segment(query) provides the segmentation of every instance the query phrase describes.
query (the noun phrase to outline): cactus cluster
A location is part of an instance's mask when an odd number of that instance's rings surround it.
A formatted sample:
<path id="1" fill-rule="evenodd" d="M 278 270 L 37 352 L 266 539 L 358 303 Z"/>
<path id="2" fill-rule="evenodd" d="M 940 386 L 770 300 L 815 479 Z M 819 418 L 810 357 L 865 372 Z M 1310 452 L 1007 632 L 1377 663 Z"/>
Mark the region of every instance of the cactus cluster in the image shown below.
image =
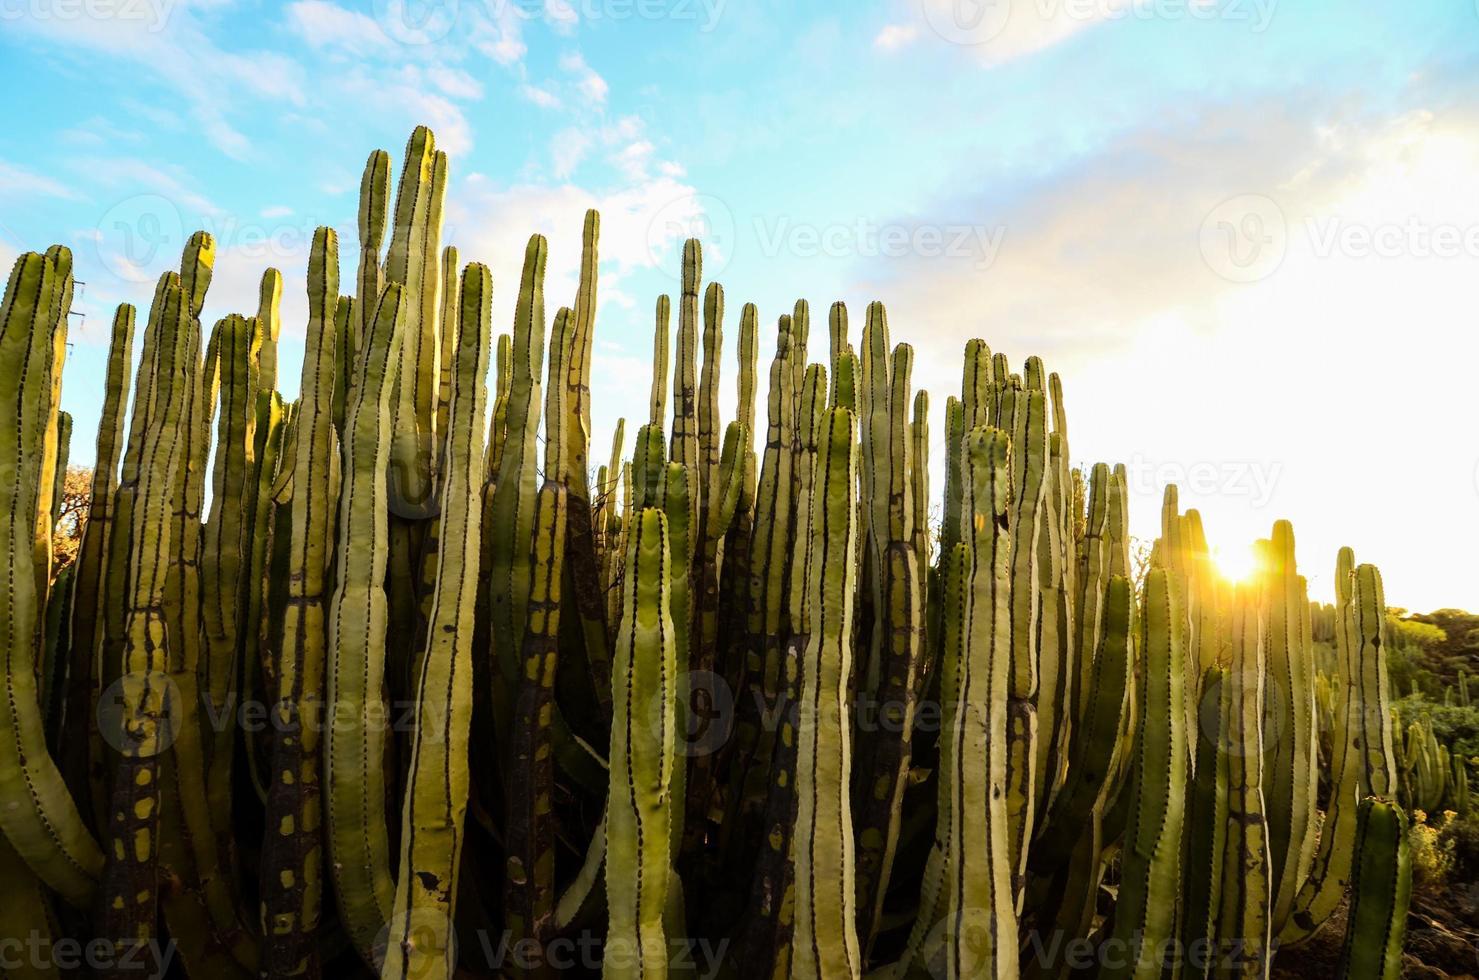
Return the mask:
<path id="1" fill-rule="evenodd" d="M 0 934 L 99 940 L 117 977 L 134 950 L 187 977 L 674 975 L 793 977 L 1060 977 L 1089 963 L 1105 976 L 1267 975 L 1275 949 L 1308 940 L 1347 901 L 1346 976 L 1397 977 L 1409 876 L 1402 809 L 1436 801 L 1458 770 L 1420 725 L 1394 746 L 1383 651 L 1385 608 L 1377 569 L 1339 554 L 1334 607 L 1310 604 L 1287 521 L 1274 525 L 1253 579 L 1232 585 L 1214 570 L 1199 515 L 1168 495 L 1143 585 L 1132 567 L 1125 468 L 1072 465 L 1063 383 L 1033 356 L 1019 370 L 979 339 L 965 345 L 961 390 L 944 401 L 944 487 L 931 492 L 929 395 L 913 388 L 914 350 L 892 340 L 885 307 L 871 304 L 856 335 L 840 302 L 815 343 L 806 301 L 779 317 L 766 392 L 757 390 L 758 310 L 739 314 L 734 417 L 723 421 L 725 290 L 704 280 L 700 242 L 684 245 L 675 329 L 669 297 L 657 301 L 650 410 L 628 452 L 620 422 L 606 463 L 590 460 L 600 221 L 588 213 L 572 305 L 546 316 L 544 237 L 529 239 L 510 333 L 493 335 L 490 271 L 441 241 L 449 161 L 424 127 L 411 135 L 393 199 L 389 154 L 372 153 L 361 184 L 356 272 L 341 276 L 338 235 L 319 228 L 308 260 L 306 346 L 297 400 L 276 391 L 283 276 L 266 271 L 258 310 L 202 325 L 215 245 L 197 233 L 150 303 L 130 399 L 135 310 L 115 316 L 88 523 L 76 565 L 54 576 L 50 536 L 70 421 L 58 408 L 73 272 L 66 248 L 18 258 L 0 311 L 0 396 L 19 409 L 0 423 L 0 528 L 9 563 L 0 747 Z M 1314 636 L 1334 641 L 1335 663 L 1317 671 Z M 1323 819 L 1316 805 L 1322 767 L 1332 786 Z"/>

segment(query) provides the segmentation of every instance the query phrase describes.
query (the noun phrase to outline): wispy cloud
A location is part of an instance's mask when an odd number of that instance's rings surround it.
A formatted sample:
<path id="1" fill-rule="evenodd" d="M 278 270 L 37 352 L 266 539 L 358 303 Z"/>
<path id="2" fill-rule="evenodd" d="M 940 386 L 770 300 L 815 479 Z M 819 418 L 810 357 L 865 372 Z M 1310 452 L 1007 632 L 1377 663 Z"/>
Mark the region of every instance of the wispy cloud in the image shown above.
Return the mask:
<path id="1" fill-rule="evenodd" d="M 70 200 L 80 200 L 79 195 L 69 186 L 51 177 L 36 173 L 4 160 L 0 160 L 0 198 L 12 200 L 34 195 L 39 195 Z"/>
<path id="2" fill-rule="evenodd" d="M 375 19 L 360 12 L 348 10 L 326 0 L 299 0 L 285 7 L 284 13 L 288 28 L 308 44 L 318 49 L 335 49 L 351 54 L 385 53 L 392 48 L 392 43 Z"/>
<path id="3" fill-rule="evenodd" d="M 560 107 L 562 103 L 558 95 L 546 89 L 536 85 L 526 83 L 519 86 L 518 92 L 524 99 L 541 108 L 548 109 L 555 109 Z"/>
<path id="4" fill-rule="evenodd" d="M 920 37 L 920 27 L 916 24 L 889 24 L 880 30 L 874 39 L 874 46 L 880 50 L 891 51 L 910 45 Z"/>
<path id="5" fill-rule="evenodd" d="M 610 90 L 607 82 L 588 65 L 581 53 L 573 52 L 562 56 L 559 62 L 561 69 L 573 76 L 579 92 L 596 104 L 604 103 Z"/>

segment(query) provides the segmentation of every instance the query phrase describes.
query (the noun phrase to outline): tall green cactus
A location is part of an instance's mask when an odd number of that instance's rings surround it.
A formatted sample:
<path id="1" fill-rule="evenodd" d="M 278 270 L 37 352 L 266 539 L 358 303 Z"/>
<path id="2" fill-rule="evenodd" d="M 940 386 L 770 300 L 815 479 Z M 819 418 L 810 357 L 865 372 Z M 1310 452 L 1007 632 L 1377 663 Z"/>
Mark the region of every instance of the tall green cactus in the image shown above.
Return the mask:
<path id="1" fill-rule="evenodd" d="M 462 851 L 463 823 L 468 797 L 468 736 L 473 700 L 473 632 L 479 559 L 481 511 L 475 469 L 482 458 L 490 327 L 491 274 L 485 266 L 472 264 L 463 271 L 459 294 L 459 333 L 455 347 L 448 416 L 451 426 L 442 472 L 439 564 L 419 685 L 415 732 L 402 817 L 399 870 L 382 977 L 407 978 L 451 977 L 456 965 L 453 921 Z"/>
<path id="2" fill-rule="evenodd" d="M 668 945 L 663 922 L 670 876 L 670 779 L 674 760 L 677 664 L 670 607 L 666 518 L 656 507 L 635 512 L 627 539 L 622 595 L 622 612 L 615 651 L 610 801 L 605 833 L 607 838 L 606 886 L 609 912 L 606 960 L 602 975 L 609 978 L 665 976 L 668 964 Z"/>
<path id="3" fill-rule="evenodd" d="M 1136 741 L 1132 811 L 1126 833 L 1121 863 L 1121 882 L 1114 912 L 1113 938 L 1133 951 L 1104 972 L 1109 976 L 1158 977 L 1167 965 L 1161 956 L 1175 935 L 1175 913 L 1182 880 L 1182 836 L 1188 764 L 1184 709 L 1185 649 L 1180 596 L 1166 569 L 1152 569 L 1146 579 L 1143 618 L 1144 683 L 1140 687 L 1139 735 Z"/>
<path id="4" fill-rule="evenodd" d="M 1402 947 L 1411 889 L 1411 860 L 1408 839 L 1408 818 L 1399 805 L 1373 795 L 1361 801 L 1358 818 L 1351 901 L 1339 974 L 1345 980 L 1371 978 L 1394 980 L 1402 975 Z"/>
<path id="5" fill-rule="evenodd" d="M 8 595 L 0 607 L 0 635 L 5 639 L 5 696 L 0 701 L 0 796 L 14 805 L 0 806 L 0 829 L 33 872 L 70 903 L 83 908 L 91 899 L 103 870 L 103 855 L 87 829 L 60 773 L 47 752 L 36 683 L 36 634 L 40 615 L 34 566 L 37 493 L 44 427 L 37 415 L 44 402 L 39 387 L 51 384 L 45 370 L 52 338 L 51 306 L 63 286 L 64 274 L 51 254 L 26 253 L 15 261 L 0 309 L 0 396 L 21 407 L 20 415 L 0 427 L 0 457 L 6 464 L 0 490 L 5 518 L 0 527 L 11 575 Z"/>
<path id="6" fill-rule="evenodd" d="M 797 804 L 794 840 L 796 871 L 796 912 L 791 974 L 792 978 L 859 976 L 863 968 L 856 929 L 854 846 L 851 811 L 847 801 L 852 755 L 845 729 L 848 678 L 850 673 L 858 523 L 858 453 L 853 412 L 835 407 L 824 414 L 818 437 L 817 471 L 812 494 L 807 588 L 811 591 L 808 647 L 801 665 L 797 771 Z"/>
<path id="7" fill-rule="evenodd" d="M 327 610 L 340 472 L 339 446 L 333 422 L 333 401 L 338 363 L 336 317 L 339 282 L 337 235 L 323 227 L 315 233 L 308 274 L 309 319 L 301 382 L 290 501 L 286 502 L 290 523 L 288 597 L 280 640 L 276 643 L 277 689 L 271 692 L 277 728 L 272 753 L 261 881 L 264 969 L 276 976 L 317 976 L 316 932 L 322 898 L 320 755 L 328 633 Z"/>
<path id="8" fill-rule="evenodd" d="M 948 977 L 1015 977 L 1018 965 L 1012 859 L 1007 795 L 1008 703 L 1010 684 L 1010 573 L 1009 494 L 1011 466 L 1008 434 L 1000 430 L 979 425 L 968 432 L 961 447 L 962 521 L 969 543 L 965 586 L 954 682 L 955 704 L 947 708 L 945 732 L 951 740 L 949 837 L 944 846 L 946 861 L 947 920 L 944 933 Z"/>
<path id="9" fill-rule="evenodd" d="M 384 952 L 375 947 L 392 909 L 394 883 L 390 875 L 390 855 L 385 818 L 385 730 L 383 705 L 387 601 L 383 582 L 388 555 L 388 512 L 384 489 L 389 461 L 394 372 L 404 327 L 406 295 L 394 281 L 383 289 L 375 318 L 366 337 L 360 362 L 360 381 L 347 414 L 333 594 L 329 614 L 327 713 L 332 720 L 324 737 L 324 769 L 328 780 L 325 810 L 332 881 L 342 923 L 357 953 L 370 965 L 379 966 Z"/>

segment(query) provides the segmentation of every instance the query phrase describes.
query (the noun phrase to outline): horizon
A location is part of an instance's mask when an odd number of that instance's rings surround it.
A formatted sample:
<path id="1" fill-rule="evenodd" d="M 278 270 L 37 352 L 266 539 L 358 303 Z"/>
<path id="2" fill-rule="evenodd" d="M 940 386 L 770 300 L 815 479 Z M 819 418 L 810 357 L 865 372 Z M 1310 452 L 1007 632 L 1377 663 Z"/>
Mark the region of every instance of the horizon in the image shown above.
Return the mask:
<path id="1" fill-rule="evenodd" d="M 869 300 L 887 304 L 893 338 L 916 347 L 915 384 L 933 392 L 932 459 L 939 468 L 945 394 L 957 388 L 964 341 L 978 335 L 1018 367 L 1033 353 L 1063 377 L 1074 465 L 1121 461 L 1129 467 L 1132 533 L 1148 542 L 1158 528 L 1161 487 L 1177 482 L 1183 508 L 1198 508 L 1223 567 L 1234 568 L 1277 518 L 1292 520 L 1312 597 L 1327 601 L 1338 546 L 1381 568 L 1389 602 L 1416 611 L 1475 605 L 1479 571 L 1439 546 L 1479 530 L 1479 451 L 1452 447 L 1447 429 L 1479 406 L 1466 370 L 1479 350 L 1470 323 L 1479 241 L 1479 3 L 1360 13 L 1326 2 L 1122 0 L 902 0 L 860 6 L 850 17 L 720 0 L 489 0 L 420 8 L 307 0 L 260 11 L 225 0 L 0 1 L 0 79 L 35 98 L 16 104 L 0 142 L 0 262 L 59 241 L 75 250 L 79 289 L 62 397 L 75 422 L 71 461 L 91 465 L 110 315 L 119 301 L 147 308 L 153 281 L 196 227 L 213 232 L 220 250 L 204 320 L 255 309 L 257 277 L 271 264 L 285 273 L 282 389 L 296 393 L 305 317 L 304 268 L 313 227 L 329 223 L 341 233 L 341 268 L 351 268 L 359 171 L 371 149 L 389 149 L 395 171 L 412 126 L 426 122 L 452 157 L 445 241 L 493 270 L 495 331 L 508 330 L 524 241 L 536 231 L 549 238 L 548 313 L 573 299 L 583 210 L 596 206 L 603 218 L 592 447 L 604 459 L 616 418 L 644 416 L 654 299 L 675 289 L 682 240 L 703 241 L 706 277 L 726 286 L 725 404 L 733 394 L 733 346 L 742 304 L 760 307 L 760 363 L 769 361 L 776 317 L 805 297 L 816 321 L 834 299 L 847 301 L 856 335 Z M 754 52 L 768 51 L 776 73 L 756 74 Z M 1418 500 L 1398 499 L 1398 472 Z"/>

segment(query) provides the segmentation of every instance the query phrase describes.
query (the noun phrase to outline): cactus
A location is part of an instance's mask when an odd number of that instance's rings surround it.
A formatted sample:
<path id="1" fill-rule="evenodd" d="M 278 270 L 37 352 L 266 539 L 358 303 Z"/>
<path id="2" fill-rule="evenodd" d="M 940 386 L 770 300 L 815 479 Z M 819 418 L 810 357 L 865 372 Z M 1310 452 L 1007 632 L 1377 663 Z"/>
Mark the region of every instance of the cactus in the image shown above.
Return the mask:
<path id="1" fill-rule="evenodd" d="M 1280 934 L 1281 943 L 1296 943 L 1313 935 L 1342 902 L 1351 881 L 1358 807 L 1367 796 L 1392 794 L 1396 789 L 1396 767 L 1392 752 L 1386 659 L 1384 653 L 1385 606 L 1379 573 L 1370 565 L 1356 566 L 1350 548 L 1344 548 L 1337 562 L 1334 637 L 1336 644 L 1338 698 L 1334 706 L 1334 728 L 1344 736 L 1332 738 L 1332 790 L 1311 871 L 1294 902 L 1292 915 Z"/>
<path id="2" fill-rule="evenodd" d="M 380 717 L 385 664 L 386 596 L 383 584 L 388 556 L 388 515 L 384 489 L 389 462 L 392 385 L 403 330 L 406 298 L 400 286 L 392 282 L 381 293 L 375 318 L 364 339 L 357 390 L 347 413 L 336 556 L 336 582 L 329 609 L 326 712 L 335 722 L 327 727 L 324 742 L 324 769 L 328 781 L 325 807 L 329 860 L 340 917 L 356 952 L 370 965 L 379 967 L 383 954 L 375 945 L 392 910 L 394 884 L 390 876 L 389 845 L 383 811 L 385 774 L 382 765 L 386 733 Z"/>
<path id="3" fill-rule="evenodd" d="M 1183 703 L 1186 653 L 1180 624 L 1184 615 L 1178 591 L 1166 569 L 1153 569 L 1147 577 L 1143 619 L 1144 683 L 1140 685 L 1139 734 L 1136 743 L 1134 801 L 1121 864 L 1121 883 L 1114 911 L 1113 937 L 1134 951 L 1120 961 L 1122 967 L 1105 971 L 1111 976 L 1158 977 L 1164 967 L 1160 954 L 1174 934 L 1176 895 L 1180 890 L 1183 823 L 1188 762 Z"/>
<path id="4" fill-rule="evenodd" d="M 1007 710 L 1010 682 L 1010 539 L 1006 530 L 1010 475 L 1009 436 L 1000 430 L 977 425 L 968 432 L 962 446 L 962 526 L 970 529 L 964 576 L 963 621 L 957 628 L 960 648 L 952 686 L 956 692 L 943 729 L 952 741 L 948 838 L 943 849 L 946 859 L 947 920 L 944 932 L 948 977 L 1012 977 L 1017 970 L 1016 917 L 1014 906 L 1007 795 Z"/>
<path id="5" fill-rule="evenodd" d="M 0 699 L 0 781 L 0 829 L 33 873 L 70 903 L 81 908 L 89 903 L 103 872 L 103 854 L 87 829 L 59 772 L 47 752 L 36 683 L 34 640 L 41 612 L 36 587 L 34 544 L 43 428 L 37 415 L 45 400 L 39 388 L 51 382 L 44 369 L 54 324 L 49 312 L 65 276 L 51 254 L 26 253 L 15 261 L 0 309 L 0 395 L 22 408 L 21 418 L 0 427 L 0 456 L 7 464 L 0 491 L 8 519 L 0 525 L 10 569 L 10 592 L 0 605 L 6 654 L 6 697 Z"/>
<path id="6" fill-rule="evenodd" d="M 481 513 L 473 468 L 482 456 L 490 318 L 491 275 L 486 267 L 474 264 L 463 270 L 459 294 L 458 336 L 452 351 L 453 374 L 447 416 L 451 425 L 441 475 L 441 547 L 423 665 L 419 674 L 417 719 L 402 818 L 399 869 L 383 977 L 451 977 L 455 967 L 455 946 L 450 932 L 456 899 L 469 780 L 467 744 L 473 697 L 472 654 Z"/>
<path id="7" fill-rule="evenodd" d="M 1340 978 L 1394 980 L 1402 975 L 1402 945 L 1411 890 L 1411 869 L 1408 839 L 1408 820 L 1405 811 L 1389 800 L 1370 795 L 1361 802 L 1358 813 L 1351 902 L 1339 973 Z"/>
<path id="8" fill-rule="evenodd" d="M 154 290 L 127 419 L 135 313 L 125 304 L 114 319 L 88 524 L 75 567 L 53 578 L 52 532 L 70 422 L 59 400 L 72 281 L 66 248 L 21 256 L 0 307 L 0 390 L 17 408 L 0 432 L 11 592 L 2 618 L 8 653 L 0 724 L 0 932 L 135 944 L 170 936 L 184 977 L 331 976 L 368 967 L 387 977 L 555 973 L 555 939 L 600 937 L 609 976 L 693 974 L 692 953 L 723 951 L 723 976 L 1063 976 L 1072 964 L 1048 939 L 1132 942 L 1134 955 L 1104 974 L 1159 975 L 1162 949 L 1217 954 L 1181 963 L 1181 974 L 1267 976 L 1276 946 L 1303 943 L 1350 897 L 1346 975 L 1394 975 L 1409 879 L 1397 806 L 1469 810 L 1468 766 L 1418 717 L 1393 744 L 1380 575 L 1341 552 L 1334 607 L 1310 602 L 1287 521 L 1275 524 L 1252 581 L 1236 588 L 1213 574 L 1203 520 L 1168 487 L 1143 593 L 1132 589 L 1126 468 L 1072 465 L 1063 381 L 1033 356 L 1019 370 L 980 339 L 965 344 L 960 390 L 943 403 L 942 492 L 931 494 L 929 394 L 913 390 L 914 349 L 891 339 L 884 305 L 870 303 L 860 338 L 850 338 L 846 306 L 830 305 L 825 363 L 809 363 L 810 303 L 801 299 L 779 318 L 762 439 L 756 416 L 758 307 L 741 307 L 732 416 L 723 400 L 725 286 L 703 280 L 700 243 L 684 243 L 675 339 L 668 298 L 657 301 L 649 411 L 629 447 L 619 421 L 608 458 L 590 461 L 600 216 L 586 213 L 575 296 L 545 334 L 545 239 L 530 238 L 510 329 L 492 345 L 491 272 L 440 239 L 449 160 L 418 127 L 391 203 L 389 155 L 371 154 L 361 184 L 357 270 L 341 296 L 335 233 L 320 228 L 309 254 L 307 339 L 297 402 L 276 392 L 284 276 L 266 269 L 252 317 L 227 313 L 201 335 L 215 246 L 200 232 Z M 266 730 L 240 729 L 233 721 L 260 697 L 272 705 Z M 510 937 L 502 954 L 456 942 L 485 930 Z M 1468 704 L 1464 673 L 1447 697 Z"/>
<path id="9" fill-rule="evenodd" d="M 608 958 L 602 975 L 610 977 L 665 975 L 669 954 L 663 921 L 670 871 L 670 778 L 674 761 L 677 665 L 669 600 L 667 529 L 665 515 L 658 509 L 646 508 L 633 515 L 624 562 L 622 612 L 615 649 L 611 762 L 610 808 L 605 830 L 607 852 L 606 879 L 609 913 L 607 945 L 622 956 Z"/>
<path id="10" fill-rule="evenodd" d="M 328 637 L 326 608 L 340 470 L 333 406 L 337 362 L 338 244 L 333 230 L 321 227 L 315 234 L 309 268 L 309 320 L 298 407 L 290 500 L 277 506 L 288 509 L 290 523 L 288 597 L 276 654 L 277 689 L 272 692 L 277 729 L 272 751 L 261 881 L 264 969 L 276 976 L 317 975 L 316 933 L 322 895 L 320 752 Z"/>
<path id="11" fill-rule="evenodd" d="M 843 734 L 850 663 L 858 521 L 857 490 L 858 456 L 853 412 L 835 407 L 824 413 L 817 439 L 817 470 L 810 503 L 808 580 L 809 600 L 808 645 L 801 664 L 795 830 L 796 894 L 795 937 L 791 967 L 792 978 L 856 976 L 863 970 L 854 914 L 855 874 L 851 811 L 846 802 L 851 763 L 849 741 Z"/>

